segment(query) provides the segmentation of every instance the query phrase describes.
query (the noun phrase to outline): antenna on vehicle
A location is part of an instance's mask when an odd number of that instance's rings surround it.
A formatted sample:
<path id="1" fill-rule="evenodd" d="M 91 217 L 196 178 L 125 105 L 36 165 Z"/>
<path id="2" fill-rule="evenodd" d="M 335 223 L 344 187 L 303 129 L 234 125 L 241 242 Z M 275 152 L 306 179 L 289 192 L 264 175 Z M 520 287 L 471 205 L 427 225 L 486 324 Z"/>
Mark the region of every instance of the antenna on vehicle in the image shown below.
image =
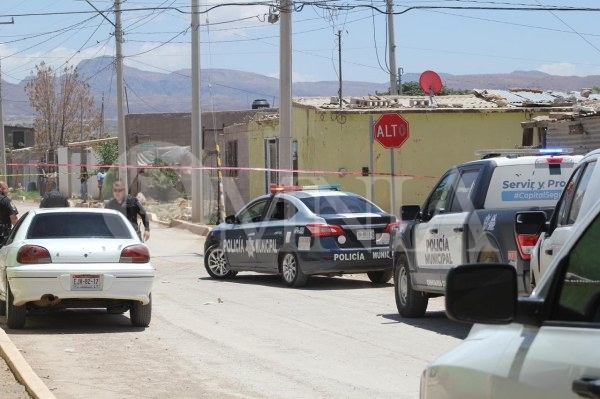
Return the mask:
<path id="1" fill-rule="evenodd" d="M 442 81 L 439 75 L 435 72 L 431 70 L 425 70 L 420 76 L 419 80 L 419 84 L 422 90 L 430 96 L 430 106 L 435 107 L 437 106 L 437 103 L 435 102 L 434 95 L 438 94 L 441 90 L 443 86 Z"/>

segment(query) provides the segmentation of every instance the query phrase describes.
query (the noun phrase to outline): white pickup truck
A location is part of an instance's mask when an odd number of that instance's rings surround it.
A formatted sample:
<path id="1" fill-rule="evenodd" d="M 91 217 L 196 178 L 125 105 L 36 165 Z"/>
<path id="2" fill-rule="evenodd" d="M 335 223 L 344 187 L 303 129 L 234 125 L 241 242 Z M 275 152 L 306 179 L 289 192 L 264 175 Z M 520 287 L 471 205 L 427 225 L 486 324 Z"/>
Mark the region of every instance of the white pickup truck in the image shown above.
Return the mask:
<path id="1" fill-rule="evenodd" d="M 567 183 L 563 192 L 556 206 L 550 221 L 543 225 L 536 245 L 531 252 L 530 268 L 532 289 L 538 283 L 556 254 L 570 235 L 572 229 L 600 198 L 600 167 L 597 167 L 597 162 L 600 157 L 600 148 L 586 154 L 576 167 Z"/>
<path id="2" fill-rule="evenodd" d="M 516 268 L 521 292 L 528 293 L 530 288 L 529 256 L 537 240 L 537 236 L 520 237 L 515 235 L 514 227 L 515 215 L 518 211 L 543 210 L 550 216 L 576 164 L 582 157 L 578 155 L 553 155 L 521 156 L 515 155 L 494 157 L 464 163 L 450 168 L 434 187 L 423 205 L 402 205 L 401 210 L 401 224 L 394 230 L 390 248 L 394 263 L 395 300 L 399 314 L 404 317 L 421 317 L 425 314 L 429 298 L 444 295 L 446 276 L 450 269 L 460 264 L 481 262 L 496 263 L 510 263 Z"/>

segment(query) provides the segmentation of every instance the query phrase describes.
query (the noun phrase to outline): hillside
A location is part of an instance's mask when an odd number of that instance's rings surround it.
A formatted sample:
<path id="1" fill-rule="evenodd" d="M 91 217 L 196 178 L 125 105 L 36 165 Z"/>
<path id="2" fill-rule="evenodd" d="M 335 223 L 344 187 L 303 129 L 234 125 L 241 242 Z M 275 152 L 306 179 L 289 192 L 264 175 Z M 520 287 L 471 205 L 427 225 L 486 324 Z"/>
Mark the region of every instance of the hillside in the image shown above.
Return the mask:
<path id="1" fill-rule="evenodd" d="M 171 73 L 148 72 L 125 66 L 123 71 L 126 93 L 126 113 L 191 112 L 191 70 L 182 70 Z M 237 110 L 250 108 L 253 100 L 259 98 L 267 99 L 271 106 L 277 107 L 279 103 L 279 84 L 278 79 L 237 70 L 211 69 L 201 71 L 201 107 L 202 111 L 213 110 Z M 455 75 L 441 73 L 443 84 L 448 88 L 465 90 L 478 89 L 508 89 L 514 87 L 564 91 L 580 90 L 581 88 L 597 86 L 600 81 L 600 76 L 575 77 L 555 76 L 533 71 L 517 71 L 507 74 Z M 82 62 L 77 66 L 81 77 L 86 78 L 99 108 L 104 103 L 106 120 L 116 119 L 116 89 L 114 64 L 112 57 L 100 57 Z M 26 80 L 18 84 L 2 83 L 4 120 L 7 125 L 29 121 L 33 113 L 28 103 L 24 88 Z M 294 82 L 292 90 L 295 97 L 316 96 L 336 96 L 338 92 L 338 81 L 326 81 L 324 82 Z M 388 82 L 377 83 L 348 81 L 343 83 L 342 91 L 344 96 L 361 96 L 388 91 Z M 419 73 L 408 73 L 402 76 L 402 82 L 418 81 Z"/>

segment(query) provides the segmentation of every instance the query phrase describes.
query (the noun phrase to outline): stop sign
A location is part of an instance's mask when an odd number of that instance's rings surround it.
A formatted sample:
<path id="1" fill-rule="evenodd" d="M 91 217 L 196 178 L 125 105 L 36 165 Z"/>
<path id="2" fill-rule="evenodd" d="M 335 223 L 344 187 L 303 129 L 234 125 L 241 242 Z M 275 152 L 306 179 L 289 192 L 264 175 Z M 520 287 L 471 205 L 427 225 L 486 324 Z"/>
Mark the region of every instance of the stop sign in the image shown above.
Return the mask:
<path id="1" fill-rule="evenodd" d="M 379 119 L 375 122 L 373 134 L 376 141 L 386 148 L 400 148 L 409 137 L 409 123 L 400 115 L 396 113 L 388 113 L 386 114 L 382 114 Z"/>

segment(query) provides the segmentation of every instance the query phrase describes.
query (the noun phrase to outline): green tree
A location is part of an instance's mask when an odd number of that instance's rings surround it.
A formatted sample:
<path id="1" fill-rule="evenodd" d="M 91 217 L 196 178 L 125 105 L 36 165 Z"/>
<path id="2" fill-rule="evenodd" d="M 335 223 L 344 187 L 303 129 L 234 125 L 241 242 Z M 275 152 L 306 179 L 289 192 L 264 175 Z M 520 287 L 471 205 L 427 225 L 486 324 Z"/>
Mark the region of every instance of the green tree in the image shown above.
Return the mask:
<path id="1" fill-rule="evenodd" d="M 425 93 L 421 88 L 419 82 L 408 82 L 402 83 L 402 96 L 418 96 L 429 95 L 429 93 Z M 471 93 L 471 90 L 460 90 L 452 89 L 442 86 L 441 91 L 437 94 L 438 96 L 455 95 L 462 95 Z M 376 93 L 379 95 L 391 95 L 389 90 L 384 93 Z"/>
<path id="2" fill-rule="evenodd" d="M 117 163 L 119 154 L 118 144 L 118 140 L 107 140 L 95 145 L 93 149 L 97 156 L 99 165 L 105 165 L 106 176 L 104 182 L 104 187 L 112 187 L 112 183 L 117 179 L 117 171 L 110 165 L 114 165 Z M 98 173 L 100 168 L 98 168 L 93 171 L 94 175 Z"/>
<path id="3" fill-rule="evenodd" d="M 45 147 L 52 151 L 58 146 L 77 140 L 88 139 L 93 131 L 100 126 L 100 113 L 94 109 L 94 101 L 89 89 L 89 85 L 80 79 L 78 72 L 73 66 L 66 65 L 62 70 L 60 75 L 55 72 L 52 67 L 43 62 L 35 67 L 36 73 L 26 85 L 25 90 L 31 106 L 36 112 L 34 127 L 36 132 L 35 145 Z"/>
<path id="4" fill-rule="evenodd" d="M 118 140 L 107 140 L 100 143 L 96 144 L 93 148 L 99 159 L 101 165 L 112 165 L 116 163 L 119 155 Z"/>

